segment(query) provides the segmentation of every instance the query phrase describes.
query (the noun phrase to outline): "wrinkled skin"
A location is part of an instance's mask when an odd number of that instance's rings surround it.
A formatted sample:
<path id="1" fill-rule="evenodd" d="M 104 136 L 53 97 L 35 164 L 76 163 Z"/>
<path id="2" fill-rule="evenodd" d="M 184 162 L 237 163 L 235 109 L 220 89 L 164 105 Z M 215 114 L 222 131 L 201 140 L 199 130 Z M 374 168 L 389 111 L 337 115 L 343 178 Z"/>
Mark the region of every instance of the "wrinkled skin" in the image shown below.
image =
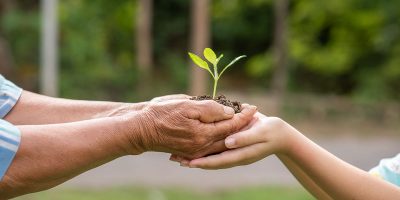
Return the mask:
<path id="1" fill-rule="evenodd" d="M 187 100 L 185 96 L 183 99 L 163 100 L 165 101 L 153 100 L 139 113 L 137 113 L 140 119 L 140 124 L 134 124 L 140 127 L 140 136 L 139 143 L 137 143 L 138 139 L 133 136 L 131 138 L 132 143 L 142 152 L 149 151 L 165 152 L 175 154 L 190 159 L 198 158 L 210 154 L 221 152 L 225 150 L 224 139 L 228 136 L 236 132 L 248 124 L 251 120 L 256 110 L 255 106 L 244 105 L 241 113 L 235 114 L 233 109 L 224 106 L 212 101 L 195 101 Z"/>

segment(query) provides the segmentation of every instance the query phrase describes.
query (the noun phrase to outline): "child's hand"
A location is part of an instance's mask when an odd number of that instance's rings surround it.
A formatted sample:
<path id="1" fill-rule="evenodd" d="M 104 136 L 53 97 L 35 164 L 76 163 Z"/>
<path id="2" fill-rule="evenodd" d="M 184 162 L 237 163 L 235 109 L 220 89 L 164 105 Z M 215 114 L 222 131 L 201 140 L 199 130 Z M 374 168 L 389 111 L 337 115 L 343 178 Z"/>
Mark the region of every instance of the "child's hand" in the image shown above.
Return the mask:
<path id="1" fill-rule="evenodd" d="M 267 156 L 277 153 L 284 153 L 290 145 L 287 137 L 291 132 L 290 126 L 280 119 L 275 117 L 268 117 L 260 113 L 257 113 L 253 121 L 245 128 L 239 132 L 230 136 L 225 139 L 225 144 L 230 150 L 214 155 L 212 155 L 189 161 L 176 156 L 171 156 L 171 160 L 180 162 L 182 166 L 187 166 L 195 168 L 212 169 L 219 169 L 232 167 L 242 165 L 246 165 L 262 159 Z"/>

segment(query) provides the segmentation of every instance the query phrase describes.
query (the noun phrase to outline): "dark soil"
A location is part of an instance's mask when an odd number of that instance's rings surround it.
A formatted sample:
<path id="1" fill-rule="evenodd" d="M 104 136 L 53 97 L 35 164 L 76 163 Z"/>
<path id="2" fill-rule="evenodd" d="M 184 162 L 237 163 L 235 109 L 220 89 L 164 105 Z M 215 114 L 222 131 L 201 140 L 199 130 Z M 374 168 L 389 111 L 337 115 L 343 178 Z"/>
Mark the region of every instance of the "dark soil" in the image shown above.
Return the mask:
<path id="1" fill-rule="evenodd" d="M 224 95 L 220 95 L 218 96 L 214 99 L 209 95 L 203 95 L 201 96 L 194 96 L 191 98 L 189 99 L 194 100 L 200 101 L 203 100 L 213 100 L 223 105 L 233 108 L 235 111 L 235 113 L 240 113 L 241 111 L 241 103 L 237 101 L 232 101 L 226 98 Z"/>

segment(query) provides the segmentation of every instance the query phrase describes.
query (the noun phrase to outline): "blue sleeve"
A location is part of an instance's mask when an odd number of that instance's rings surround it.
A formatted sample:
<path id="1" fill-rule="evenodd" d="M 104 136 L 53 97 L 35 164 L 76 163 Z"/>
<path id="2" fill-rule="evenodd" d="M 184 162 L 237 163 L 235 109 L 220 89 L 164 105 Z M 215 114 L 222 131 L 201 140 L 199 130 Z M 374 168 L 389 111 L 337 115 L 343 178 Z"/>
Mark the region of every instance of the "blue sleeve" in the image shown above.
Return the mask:
<path id="1" fill-rule="evenodd" d="M 1 180 L 9 167 L 18 149 L 20 142 L 20 132 L 18 128 L 8 122 L 4 120 L 0 119 L 0 180 Z M 11 82 L 7 80 L 2 76 L 0 74 L 0 118 L 4 118 L 9 112 L 17 102 L 22 92 L 22 89 L 18 87 Z"/>
<path id="2" fill-rule="evenodd" d="M 11 82 L 7 80 L 2 76 L 0 74 L 0 118 L 4 118 L 17 102 L 22 92 L 22 89 L 18 87 L 14 84 Z"/>
<path id="3" fill-rule="evenodd" d="M 400 187 L 400 154 L 398 154 L 398 155 L 392 158 L 382 159 L 379 164 L 379 165 L 371 169 L 369 172 L 373 175 L 383 179 L 391 183 Z"/>
<path id="4" fill-rule="evenodd" d="M 19 129 L 6 121 L 0 119 L 0 180 L 1 180 L 6 172 L 12 161 L 18 149 L 20 142 L 20 133 Z"/>

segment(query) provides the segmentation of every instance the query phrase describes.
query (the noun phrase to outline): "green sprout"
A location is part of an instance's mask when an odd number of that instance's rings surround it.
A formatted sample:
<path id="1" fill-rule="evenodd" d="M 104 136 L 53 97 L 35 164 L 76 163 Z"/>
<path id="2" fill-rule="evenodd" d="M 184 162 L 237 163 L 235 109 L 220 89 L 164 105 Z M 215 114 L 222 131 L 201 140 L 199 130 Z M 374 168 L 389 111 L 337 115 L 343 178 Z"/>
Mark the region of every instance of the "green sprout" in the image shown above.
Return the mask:
<path id="1" fill-rule="evenodd" d="M 193 62 L 198 66 L 208 71 L 211 75 L 214 80 L 213 95 L 213 99 L 215 98 L 218 81 L 227 68 L 228 68 L 242 58 L 246 57 L 246 55 L 242 55 L 238 57 L 237 57 L 233 60 L 227 65 L 225 66 L 221 72 L 218 72 L 218 64 L 221 59 L 224 55 L 222 53 L 217 59 L 217 57 L 214 51 L 210 48 L 205 48 L 203 52 L 203 54 L 207 61 L 209 61 L 213 66 L 213 72 L 210 68 L 207 62 L 195 54 L 188 52 L 189 55 Z"/>

